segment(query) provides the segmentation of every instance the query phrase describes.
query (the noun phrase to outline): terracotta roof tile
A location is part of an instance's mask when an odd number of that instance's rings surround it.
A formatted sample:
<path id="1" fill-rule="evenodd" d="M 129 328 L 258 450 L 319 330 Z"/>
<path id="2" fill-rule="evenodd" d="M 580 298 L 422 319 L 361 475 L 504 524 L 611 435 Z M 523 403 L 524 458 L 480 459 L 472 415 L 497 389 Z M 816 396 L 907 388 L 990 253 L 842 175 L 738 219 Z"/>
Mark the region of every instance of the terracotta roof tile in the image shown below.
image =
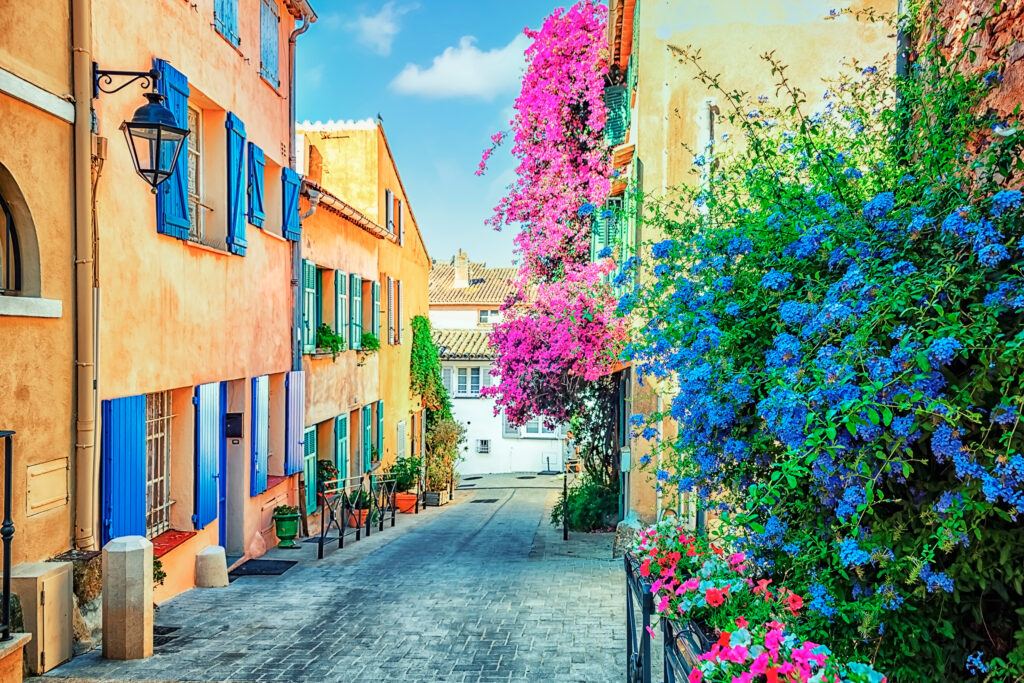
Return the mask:
<path id="1" fill-rule="evenodd" d="M 468 262 L 469 287 L 457 289 L 453 287 L 455 266 L 451 263 L 441 263 L 436 261 L 432 264 L 429 283 L 429 304 L 476 304 L 494 306 L 502 304 L 516 290 L 511 282 L 518 270 L 513 267 L 487 267 L 485 263 Z"/>
<path id="2" fill-rule="evenodd" d="M 434 329 L 433 334 L 433 340 L 438 347 L 441 360 L 491 360 L 496 356 L 490 347 L 490 330 L 460 329 Z"/>

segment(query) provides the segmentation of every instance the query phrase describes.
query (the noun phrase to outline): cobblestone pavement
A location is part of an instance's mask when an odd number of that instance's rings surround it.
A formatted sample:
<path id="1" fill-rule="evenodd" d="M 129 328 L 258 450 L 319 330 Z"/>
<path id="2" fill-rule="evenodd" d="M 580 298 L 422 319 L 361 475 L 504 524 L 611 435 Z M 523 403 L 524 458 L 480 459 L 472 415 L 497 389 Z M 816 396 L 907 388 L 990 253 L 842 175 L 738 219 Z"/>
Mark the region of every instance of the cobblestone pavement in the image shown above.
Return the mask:
<path id="1" fill-rule="evenodd" d="M 174 638 L 156 648 L 153 658 L 131 662 L 106 661 L 94 650 L 51 672 L 50 676 L 79 680 L 206 681 L 583 681 L 590 683 L 621 680 L 624 675 L 624 585 L 620 561 L 611 559 L 611 534 L 574 534 L 567 545 L 546 519 L 558 492 L 534 487 L 458 491 L 455 504 L 418 517 L 401 516 L 398 526 L 330 554 L 323 560 L 305 559 L 280 577 L 242 577 L 223 589 L 194 589 L 163 604 L 156 615 L 157 627 L 181 627 Z"/>

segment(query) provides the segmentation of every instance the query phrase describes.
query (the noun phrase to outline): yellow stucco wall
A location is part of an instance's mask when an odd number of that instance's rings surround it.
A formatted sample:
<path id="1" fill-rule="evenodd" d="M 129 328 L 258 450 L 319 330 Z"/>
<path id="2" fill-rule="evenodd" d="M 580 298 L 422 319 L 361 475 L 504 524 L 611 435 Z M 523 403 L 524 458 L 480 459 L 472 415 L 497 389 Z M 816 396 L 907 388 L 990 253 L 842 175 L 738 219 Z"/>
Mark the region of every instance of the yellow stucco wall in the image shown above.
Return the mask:
<path id="1" fill-rule="evenodd" d="M 691 149 L 699 149 L 707 140 L 707 101 L 710 97 L 724 113 L 728 104 L 720 93 L 711 92 L 695 78 L 694 66 L 680 63 L 666 45 L 699 48 L 706 71 L 718 75 L 726 91 L 739 90 L 775 98 L 774 78 L 760 55 L 772 50 L 788 68 L 790 80 L 804 90 L 813 106 L 827 88 L 822 79 L 839 75 L 844 61 L 853 58 L 870 64 L 895 51 L 895 38 L 885 26 L 858 22 L 849 16 L 824 21 L 834 4 L 824 0 L 797 3 L 786 0 L 741 0 L 668 2 L 664 0 L 641 0 L 637 3 L 638 39 L 638 83 L 629 144 L 636 143 L 636 157 L 643 162 L 643 188 L 645 195 L 664 196 L 679 184 L 693 181 Z M 648 441 L 635 439 L 631 441 L 630 506 L 643 520 L 650 521 L 656 512 L 656 496 L 652 470 L 638 470 L 637 463 L 651 450 Z M 657 399 L 649 386 L 641 386 L 634 381 L 632 413 L 654 411 Z M 871 6 L 880 11 L 895 11 L 896 0 L 857 0 L 849 4 L 854 10 Z M 729 131 L 722 115 L 716 123 L 716 135 Z M 638 237 L 641 243 L 660 238 L 647 230 Z M 671 432 L 674 427 L 666 423 L 665 429 Z"/>
<path id="2" fill-rule="evenodd" d="M 73 291 L 73 239 L 72 124 L 1 93 L 0 95 L 0 189 L 15 215 L 25 268 L 38 267 L 41 297 L 62 302 L 59 319 L 0 315 L 0 430 L 14 430 L 13 450 L 12 511 L 16 534 L 13 543 L 12 563 L 44 560 L 71 548 L 71 494 L 73 478 L 71 469 L 38 476 L 42 470 L 74 465 L 72 394 L 74 364 Z M 62 67 L 59 60 L 42 59 L 37 68 L 45 68 L 44 80 L 59 91 L 67 88 L 68 74 L 52 73 Z M 31 255 L 30 240 L 38 245 L 38 263 L 30 264 Z M 0 32 L 0 45 L 15 37 L 5 29 Z M 54 497 L 62 498 L 49 509 L 39 503 Z M 19 72 L 27 80 L 37 78 L 38 72 Z M 32 496 L 27 490 L 30 471 L 34 476 Z"/>
<path id="3" fill-rule="evenodd" d="M 40 0 L 32 3 L 8 1 L 0 5 L 0 67 L 17 75 L 43 89 L 58 96 L 70 96 L 72 89 L 71 79 L 72 61 L 70 46 L 71 26 L 70 22 L 71 0 Z"/>

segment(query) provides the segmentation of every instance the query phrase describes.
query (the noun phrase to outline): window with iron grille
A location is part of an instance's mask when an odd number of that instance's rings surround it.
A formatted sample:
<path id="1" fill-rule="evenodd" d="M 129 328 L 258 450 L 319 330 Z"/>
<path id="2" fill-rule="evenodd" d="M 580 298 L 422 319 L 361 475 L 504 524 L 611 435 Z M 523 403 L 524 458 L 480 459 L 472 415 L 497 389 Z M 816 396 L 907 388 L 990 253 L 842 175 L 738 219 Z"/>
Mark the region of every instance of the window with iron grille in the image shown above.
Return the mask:
<path id="1" fill-rule="evenodd" d="M 170 498 L 171 418 L 171 392 L 160 392 L 146 395 L 146 432 L 147 484 L 146 495 L 147 511 L 146 526 L 148 538 L 152 538 L 170 529 L 169 509 L 173 502 Z"/>
<path id="2" fill-rule="evenodd" d="M 205 218 L 204 214 L 202 160 L 203 149 L 202 136 L 202 113 L 197 109 L 189 106 L 187 118 L 190 133 L 187 138 L 188 188 L 189 238 L 194 241 L 200 242 L 204 240 Z"/>
<path id="3" fill-rule="evenodd" d="M 0 211 L 3 215 L 0 219 L 3 223 L 0 233 L 0 294 L 11 292 L 17 292 L 21 290 L 21 270 L 19 246 L 14 218 L 5 199 L 0 194 Z"/>
<path id="4" fill-rule="evenodd" d="M 477 442 L 477 453 L 485 454 L 489 453 L 489 440 L 485 439 L 478 439 Z"/>

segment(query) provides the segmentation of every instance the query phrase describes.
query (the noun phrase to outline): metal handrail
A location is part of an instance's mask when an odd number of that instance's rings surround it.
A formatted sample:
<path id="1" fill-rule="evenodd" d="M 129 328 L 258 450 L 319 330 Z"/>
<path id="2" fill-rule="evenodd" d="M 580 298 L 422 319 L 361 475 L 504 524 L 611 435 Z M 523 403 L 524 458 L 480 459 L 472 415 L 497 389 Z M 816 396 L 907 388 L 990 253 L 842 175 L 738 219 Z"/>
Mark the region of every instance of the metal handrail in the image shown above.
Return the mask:
<path id="1" fill-rule="evenodd" d="M 627 552 L 624 557 L 624 565 L 626 577 L 626 605 L 627 627 L 626 637 L 627 649 L 627 683 L 651 683 L 651 619 L 654 612 L 654 603 L 649 584 L 641 575 L 639 569 L 639 562 L 633 554 Z M 638 631 L 636 612 L 637 603 L 639 602 L 642 628 Z"/>
<path id="2" fill-rule="evenodd" d="M 699 627 L 691 621 L 679 621 L 662 618 L 662 624 L 665 683 L 686 682 L 692 670 L 698 666 L 697 654 L 710 650 L 711 644 Z"/>
<path id="3" fill-rule="evenodd" d="M 324 481 L 320 484 L 318 493 L 323 504 L 321 508 L 321 526 L 318 544 L 318 559 L 322 559 L 325 542 L 332 527 L 338 529 L 338 548 L 344 548 L 344 541 L 349 529 L 354 529 L 355 540 L 359 540 L 362 533 L 362 525 L 349 525 L 350 514 L 357 509 L 355 505 L 356 501 L 363 498 L 366 477 L 362 475 L 356 477 L 342 478 Z"/>
<path id="4" fill-rule="evenodd" d="M 0 431 L 0 437 L 4 442 L 4 456 L 3 521 L 0 527 L 0 538 L 2 538 L 3 556 L 2 601 L 0 601 L 0 641 L 6 641 L 11 640 L 11 546 L 15 529 L 11 516 L 12 490 L 12 477 L 13 441 L 14 431 Z"/>

